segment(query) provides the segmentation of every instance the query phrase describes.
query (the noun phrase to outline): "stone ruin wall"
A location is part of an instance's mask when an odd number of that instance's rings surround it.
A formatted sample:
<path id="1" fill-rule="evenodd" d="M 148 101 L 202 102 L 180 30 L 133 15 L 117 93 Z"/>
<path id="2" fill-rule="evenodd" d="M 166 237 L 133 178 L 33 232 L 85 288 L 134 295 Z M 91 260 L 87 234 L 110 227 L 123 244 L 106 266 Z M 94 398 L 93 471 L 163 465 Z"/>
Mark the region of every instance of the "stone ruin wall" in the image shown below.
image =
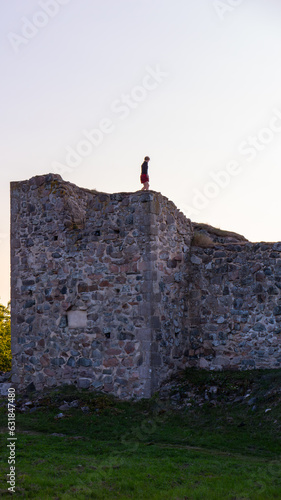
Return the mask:
<path id="1" fill-rule="evenodd" d="M 190 263 L 190 272 L 192 279 L 189 285 L 190 337 L 189 365 L 209 369 L 229 369 L 281 368 L 281 243 L 253 243 L 245 242 L 232 244 L 217 244 L 212 248 L 204 248 L 192 247 L 192 251 Z"/>
<path id="2" fill-rule="evenodd" d="M 11 183 L 11 299 L 13 372 L 12 381 L 20 390 L 30 386 L 40 389 L 73 382 L 82 388 L 92 387 L 125 398 L 150 397 L 168 377 L 187 366 L 215 369 L 280 368 L 281 364 L 281 243 L 252 243 L 221 238 L 204 248 L 192 245 L 193 225 L 168 199 L 153 191 L 146 192 L 107 194 L 80 188 L 62 180 L 59 175 L 35 176 L 27 181 Z"/>
<path id="3" fill-rule="evenodd" d="M 59 175 L 50 175 L 33 177 L 28 181 L 11 183 L 11 296 L 13 372 L 12 382 L 22 389 L 31 384 L 40 389 L 66 383 L 77 383 L 79 387 L 99 389 L 123 397 L 149 397 L 167 375 L 184 365 L 179 352 L 186 350 L 187 329 L 184 325 L 184 312 L 178 313 L 177 303 L 184 300 L 185 262 L 191 239 L 191 224 L 169 200 L 154 192 L 107 194 L 84 189 L 63 181 Z M 160 339 L 163 325 L 163 339 Z"/>

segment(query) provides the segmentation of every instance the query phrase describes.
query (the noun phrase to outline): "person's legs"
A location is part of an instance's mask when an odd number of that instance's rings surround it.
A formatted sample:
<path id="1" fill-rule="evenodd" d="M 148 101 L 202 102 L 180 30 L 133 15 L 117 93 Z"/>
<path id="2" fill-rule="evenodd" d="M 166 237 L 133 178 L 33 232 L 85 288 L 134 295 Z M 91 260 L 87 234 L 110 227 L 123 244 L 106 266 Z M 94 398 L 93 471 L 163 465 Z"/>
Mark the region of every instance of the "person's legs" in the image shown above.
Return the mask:
<path id="1" fill-rule="evenodd" d="M 149 188 L 149 177 L 146 175 L 141 175 L 141 182 L 143 185 L 142 191 L 143 190 L 148 190 Z"/>

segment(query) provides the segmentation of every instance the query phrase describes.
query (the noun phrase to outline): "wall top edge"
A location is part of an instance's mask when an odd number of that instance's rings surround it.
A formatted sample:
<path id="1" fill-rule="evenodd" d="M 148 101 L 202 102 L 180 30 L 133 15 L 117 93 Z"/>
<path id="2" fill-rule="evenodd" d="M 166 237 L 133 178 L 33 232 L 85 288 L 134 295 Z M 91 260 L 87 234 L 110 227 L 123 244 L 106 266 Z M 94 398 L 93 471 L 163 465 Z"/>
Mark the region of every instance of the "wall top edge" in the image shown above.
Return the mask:
<path id="1" fill-rule="evenodd" d="M 167 203 L 176 210 L 181 213 L 189 223 L 191 221 L 178 209 L 174 203 L 161 193 L 153 190 L 145 191 L 139 190 L 131 192 L 124 192 L 110 193 L 98 191 L 94 189 L 92 190 L 88 188 L 81 187 L 75 184 L 64 180 L 59 174 L 50 173 L 34 176 L 29 179 L 18 181 L 11 181 L 10 186 L 11 192 L 17 191 L 25 186 L 29 189 L 35 190 L 44 186 L 44 184 L 56 183 L 61 186 L 65 186 L 76 190 L 91 194 L 93 196 L 103 197 L 110 200 L 120 201 L 126 197 L 138 197 L 140 202 L 151 202 L 156 200 L 160 203 L 162 199 L 166 203 Z"/>

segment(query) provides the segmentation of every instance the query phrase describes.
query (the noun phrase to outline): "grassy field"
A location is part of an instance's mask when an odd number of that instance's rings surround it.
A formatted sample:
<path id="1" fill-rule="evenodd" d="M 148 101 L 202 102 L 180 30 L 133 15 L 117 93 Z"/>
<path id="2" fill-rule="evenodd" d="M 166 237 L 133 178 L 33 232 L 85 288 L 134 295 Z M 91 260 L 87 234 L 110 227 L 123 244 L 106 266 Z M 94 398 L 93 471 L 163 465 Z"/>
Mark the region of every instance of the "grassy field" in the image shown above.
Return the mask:
<path id="1" fill-rule="evenodd" d="M 18 397 L 16 419 L 17 430 L 16 457 L 16 498 L 55 499 L 143 499 L 168 500 L 201 499 L 208 500 L 281 499 L 281 469 L 280 465 L 281 445 L 281 370 L 271 371 L 209 373 L 197 370 L 187 370 L 165 390 L 166 399 L 161 392 L 150 400 L 135 402 L 122 402 L 105 395 L 78 390 L 69 386 L 39 395 L 35 393 Z M 3 397 L 0 418 L 1 433 L 0 492 L 1 498 L 10 498 L 7 488 L 8 457 L 7 444 L 7 416 L 6 401 Z M 66 403 L 74 406 L 60 411 L 60 406 Z"/>

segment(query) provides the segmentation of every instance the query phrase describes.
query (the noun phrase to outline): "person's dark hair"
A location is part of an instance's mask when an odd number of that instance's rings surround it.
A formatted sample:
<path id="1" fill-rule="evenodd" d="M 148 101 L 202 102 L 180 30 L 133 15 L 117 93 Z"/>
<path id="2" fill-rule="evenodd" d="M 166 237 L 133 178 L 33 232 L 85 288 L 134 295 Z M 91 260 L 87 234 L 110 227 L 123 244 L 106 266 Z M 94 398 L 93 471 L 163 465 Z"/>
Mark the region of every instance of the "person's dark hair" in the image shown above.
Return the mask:
<path id="1" fill-rule="evenodd" d="M 144 160 L 147 161 L 149 161 L 151 159 L 147 156 L 145 156 Z"/>

